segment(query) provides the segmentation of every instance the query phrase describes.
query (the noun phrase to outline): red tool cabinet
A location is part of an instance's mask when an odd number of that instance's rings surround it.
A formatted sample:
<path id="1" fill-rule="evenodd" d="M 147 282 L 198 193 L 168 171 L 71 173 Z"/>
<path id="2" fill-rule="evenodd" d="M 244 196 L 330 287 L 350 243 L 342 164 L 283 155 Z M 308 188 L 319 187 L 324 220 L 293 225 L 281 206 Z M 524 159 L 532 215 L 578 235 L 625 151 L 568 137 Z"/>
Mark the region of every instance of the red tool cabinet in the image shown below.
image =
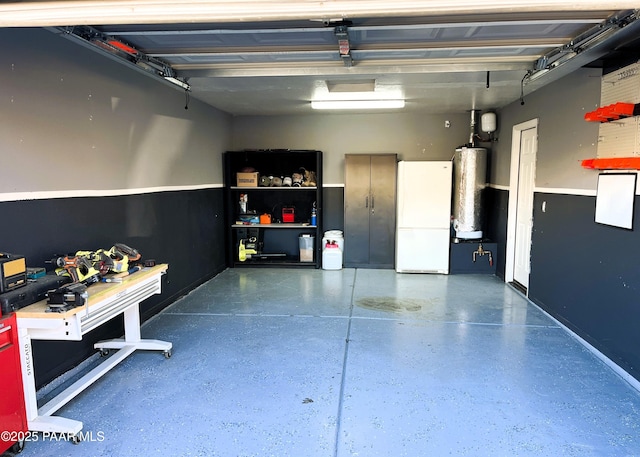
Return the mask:
<path id="1" fill-rule="evenodd" d="M 0 407 L 0 431 L 4 432 L 0 438 L 0 454 L 11 448 L 15 451 L 22 449 L 27 430 L 27 425 L 21 371 L 20 356 L 18 345 L 18 334 L 15 313 L 0 317 L 0 390 L 1 394 Z"/>

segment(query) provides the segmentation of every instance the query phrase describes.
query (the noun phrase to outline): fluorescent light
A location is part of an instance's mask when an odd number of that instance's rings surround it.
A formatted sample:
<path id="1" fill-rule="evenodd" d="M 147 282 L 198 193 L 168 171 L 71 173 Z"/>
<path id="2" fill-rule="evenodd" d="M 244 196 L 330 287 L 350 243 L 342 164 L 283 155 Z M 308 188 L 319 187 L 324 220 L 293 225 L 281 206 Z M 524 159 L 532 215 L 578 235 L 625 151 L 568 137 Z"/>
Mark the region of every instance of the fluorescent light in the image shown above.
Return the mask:
<path id="1" fill-rule="evenodd" d="M 311 101 L 311 106 L 313 109 L 326 110 L 340 110 L 373 109 L 397 109 L 405 107 L 405 101 L 401 99 L 388 99 L 386 100 L 327 100 Z"/>

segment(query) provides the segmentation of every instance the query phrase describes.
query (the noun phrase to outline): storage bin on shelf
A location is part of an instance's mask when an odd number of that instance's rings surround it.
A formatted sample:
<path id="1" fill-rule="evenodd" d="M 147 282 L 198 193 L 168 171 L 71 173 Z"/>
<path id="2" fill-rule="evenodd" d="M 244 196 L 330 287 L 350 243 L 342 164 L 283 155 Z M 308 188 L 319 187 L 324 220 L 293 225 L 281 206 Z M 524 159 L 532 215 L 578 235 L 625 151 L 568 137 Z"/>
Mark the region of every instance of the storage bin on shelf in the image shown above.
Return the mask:
<path id="1" fill-rule="evenodd" d="M 314 243 L 315 237 L 311 234 L 301 234 L 299 237 L 300 262 L 314 262 Z"/>

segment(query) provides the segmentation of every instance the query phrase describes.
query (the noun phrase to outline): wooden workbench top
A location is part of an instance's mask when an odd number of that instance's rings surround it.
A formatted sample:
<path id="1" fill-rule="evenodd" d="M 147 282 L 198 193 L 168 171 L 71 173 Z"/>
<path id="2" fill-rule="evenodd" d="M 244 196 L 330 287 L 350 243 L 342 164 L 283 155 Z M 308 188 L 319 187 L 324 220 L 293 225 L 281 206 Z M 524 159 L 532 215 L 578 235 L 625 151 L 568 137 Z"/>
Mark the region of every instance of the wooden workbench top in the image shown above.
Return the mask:
<path id="1" fill-rule="evenodd" d="M 53 312 L 47 311 L 48 305 L 46 299 L 32 304 L 21 309 L 15 312 L 18 319 L 23 318 L 42 318 L 57 319 L 69 317 L 84 310 L 88 307 L 90 308 L 93 304 L 117 294 L 131 286 L 135 285 L 156 274 L 164 274 L 168 268 L 168 264 L 158 264 L 153 267 L 146 267 L 130 275 L 124 274 L 119 274 L 108 277 L 120 277 L 123 282 L 112 282 L 106 283 L 100 282 L 92 284 L 86 288 L 89 296 L 85 305 L 72 308 L 64 312 Z"/>

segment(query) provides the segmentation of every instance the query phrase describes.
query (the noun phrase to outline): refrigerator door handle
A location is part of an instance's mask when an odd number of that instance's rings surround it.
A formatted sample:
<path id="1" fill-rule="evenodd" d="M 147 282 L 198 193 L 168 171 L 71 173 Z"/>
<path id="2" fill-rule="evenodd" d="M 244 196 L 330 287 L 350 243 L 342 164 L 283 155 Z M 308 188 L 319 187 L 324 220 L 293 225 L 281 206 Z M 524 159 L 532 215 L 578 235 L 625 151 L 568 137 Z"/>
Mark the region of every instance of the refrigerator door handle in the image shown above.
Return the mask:
<path id="1" fill-rule="evenodd" d="M 374 214 L 375 210 L 375 204 L 374 197 L 372 194 L 371 199 L 371 214 Z"/>
<path id="2" fill-rule="evenodd" d="M 368 208 L 369 206 L 369 196 L 366 196 L 365 199 L 365 208 Z"/>

